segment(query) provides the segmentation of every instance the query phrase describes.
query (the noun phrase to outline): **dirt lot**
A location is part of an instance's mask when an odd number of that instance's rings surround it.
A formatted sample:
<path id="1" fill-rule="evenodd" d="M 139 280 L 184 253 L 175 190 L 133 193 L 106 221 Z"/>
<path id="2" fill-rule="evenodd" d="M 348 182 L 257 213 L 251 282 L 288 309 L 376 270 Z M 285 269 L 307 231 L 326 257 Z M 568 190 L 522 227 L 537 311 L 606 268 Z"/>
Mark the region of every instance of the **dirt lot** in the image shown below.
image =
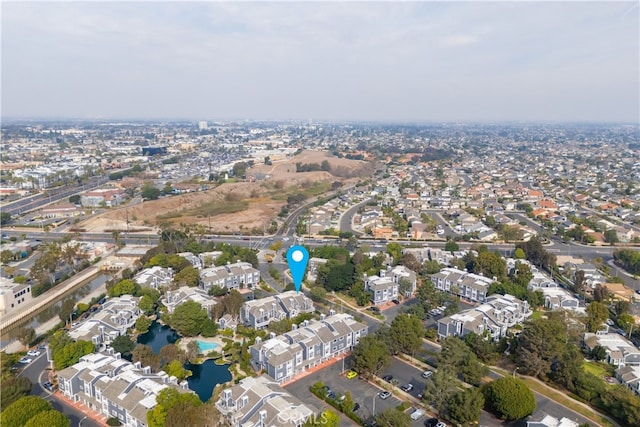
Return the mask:
<path id="1" fill-rule="evenodd" d="M 286 203 L 287 195 L 302 191 L 310 197 L 327 191 L 333 182 L 340 181 L 345 185 L 371 175 L 373 167 L 366 162 L 331 157 L 324 152 L 306 151 L 297 156 L 268 165 L 261 164 L 247 171 L 247 176 L 258 174 L 267 174 L 267 178 L 263 181 L 227 183 L 207 191 L 163 198 L 113 210 L 82 222 L 76 226 L 89 231 L 99 232 L 117 229 L 126 230 L 126 219 L 128 214 L 131 229 L 155 229 L 159 222 L 170 222 L 176 224 L 198 224 L 212 232 L 247 232 L 252 229 L 262 229 L 268 226 Z M 321 163 L 325 160 L 329 161 L 332 173 L 321 171 L 296 173 L 296 163 Z"/>

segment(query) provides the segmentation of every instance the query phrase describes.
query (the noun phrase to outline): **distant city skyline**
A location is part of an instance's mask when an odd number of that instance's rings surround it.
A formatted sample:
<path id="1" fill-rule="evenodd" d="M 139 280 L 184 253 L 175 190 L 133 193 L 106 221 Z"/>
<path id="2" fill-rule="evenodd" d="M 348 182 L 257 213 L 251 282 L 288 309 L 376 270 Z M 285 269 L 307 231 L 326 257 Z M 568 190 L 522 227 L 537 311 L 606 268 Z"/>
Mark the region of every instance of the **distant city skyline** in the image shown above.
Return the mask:
<path id="1" fill-rule="evenodd" d="M 637 2 L 537 2 L 197 2 L 1 2 L 2 93 L 1 118 L 156 119 L 228 120 L 232 119 L 411 122 L 461 121 L 486 122 L 532 121 L 551 122 L 620 122 L 637 124 L 640 120 L 640 9 Z"/>

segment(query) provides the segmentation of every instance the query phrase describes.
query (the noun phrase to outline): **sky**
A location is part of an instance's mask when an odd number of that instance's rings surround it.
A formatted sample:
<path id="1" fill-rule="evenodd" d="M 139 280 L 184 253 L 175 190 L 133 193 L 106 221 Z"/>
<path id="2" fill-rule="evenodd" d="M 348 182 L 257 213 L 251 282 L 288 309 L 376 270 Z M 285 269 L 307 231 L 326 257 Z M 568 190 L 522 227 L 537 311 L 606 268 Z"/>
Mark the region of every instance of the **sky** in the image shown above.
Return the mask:
<path id="1" fill-rule="evenodd" d="M 637 124 L 640 120 L 640 8 L 637 1 L 575 2 L 455 2 L 301 2 L 114 2 L 19 2 L 1 1 L 1 118 L 20 118 L 250 120 L 309 120 L 414 122 L 461 121 L 625 122 Z"/>

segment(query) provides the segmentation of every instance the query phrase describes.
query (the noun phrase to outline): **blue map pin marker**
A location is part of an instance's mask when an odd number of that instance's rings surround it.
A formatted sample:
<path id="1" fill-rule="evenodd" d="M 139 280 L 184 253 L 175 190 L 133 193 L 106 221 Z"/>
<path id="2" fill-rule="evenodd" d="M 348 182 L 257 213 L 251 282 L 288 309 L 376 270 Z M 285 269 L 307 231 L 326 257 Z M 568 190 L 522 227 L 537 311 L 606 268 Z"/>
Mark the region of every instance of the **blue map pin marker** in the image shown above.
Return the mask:
<path id="1" fill-rule="evenodd" d="M 309 253 L 305 247 L 299 245 L 295 245 L 290 247 L 287 253 L 287 260 L 296 290 L 299 293 L 301 286 L 309 259 Z"/>

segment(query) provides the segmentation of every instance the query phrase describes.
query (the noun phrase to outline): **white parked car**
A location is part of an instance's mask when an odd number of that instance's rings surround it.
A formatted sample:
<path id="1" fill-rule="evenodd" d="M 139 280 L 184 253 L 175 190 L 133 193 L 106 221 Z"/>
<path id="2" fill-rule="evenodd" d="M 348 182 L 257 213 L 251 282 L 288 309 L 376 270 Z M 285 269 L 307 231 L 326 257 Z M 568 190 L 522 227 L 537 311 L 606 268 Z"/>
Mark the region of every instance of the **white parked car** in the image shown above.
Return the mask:
<path id="1" fill-rule="evenodd" d="M 411 419 L 413 420 L 417 420 L 421 418 L 425 413 L 425 411 L 421 409 L 416 409 L 411 415 Z"/>
<path id="2" fill-rule="evenodd" d="M 422 375 L 423 378 L 428 378 L 432 376 L 433 375 L 433 371 L 427 370 L 423 372 Z"/>
<path id="3" fill-rule="evenodd" d="M 27 353 L 28 356 L 36 357 L 40 355 L 41 354 L 40 351 L 34 350 L 32 350 Z"/>
<path id="4" fill-rule="evenodd" d="M 27 364 L 32 362 L 32 360 L 31 358 L 23 357 L 19 360 L 19 363 L 23 364 Z"/>
<path id="5" fill-rule="evenodd" d="M 444 422 L 440 422 L 435 426 L 438 427 L 447 427 L 447 426 Z"/>

